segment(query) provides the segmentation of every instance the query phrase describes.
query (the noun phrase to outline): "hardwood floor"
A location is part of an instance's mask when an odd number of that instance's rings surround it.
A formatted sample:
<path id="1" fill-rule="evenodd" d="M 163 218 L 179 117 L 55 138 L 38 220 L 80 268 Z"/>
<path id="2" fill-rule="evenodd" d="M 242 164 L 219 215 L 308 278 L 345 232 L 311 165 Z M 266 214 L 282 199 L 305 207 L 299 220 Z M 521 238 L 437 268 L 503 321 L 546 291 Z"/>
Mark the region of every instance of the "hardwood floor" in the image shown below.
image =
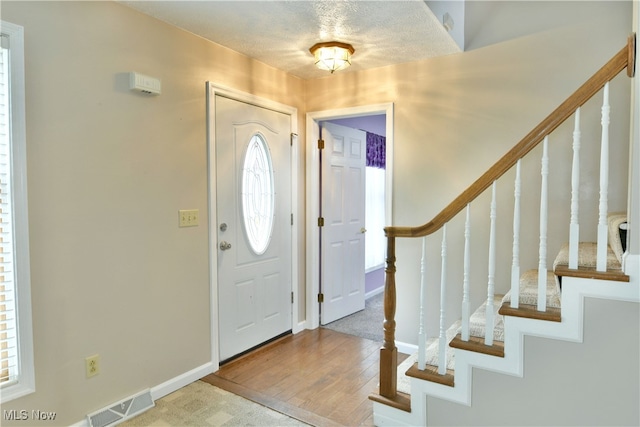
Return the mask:
<path id="1" fill-rule="evenodd" d="M 377 388 L 378 380 L 380 343 L 322 328 L 306 331 L 284 337 L 253 352 L 222 366 L 218 371 L 203 378 L 204 381 L 315 426 L 373 426 L 372 403 L 367 397 Z M 408 356 L 399 354 L 398 364 Z"/>

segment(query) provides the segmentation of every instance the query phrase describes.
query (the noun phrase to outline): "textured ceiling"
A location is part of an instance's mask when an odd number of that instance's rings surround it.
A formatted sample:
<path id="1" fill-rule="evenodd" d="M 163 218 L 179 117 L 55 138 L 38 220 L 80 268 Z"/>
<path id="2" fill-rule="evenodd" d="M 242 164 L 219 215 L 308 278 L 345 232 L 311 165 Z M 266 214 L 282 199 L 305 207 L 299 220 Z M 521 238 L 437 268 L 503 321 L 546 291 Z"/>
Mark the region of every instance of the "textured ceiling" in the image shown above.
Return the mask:
<path id="1" fill-rule="evenodd" d="M 120 3 L 161 20 L 304 79 L 326 76 L 328 72 L 319 70 L 313 64 L 313 58 L 308 49 L 315 43 L 335 40 L 352 44 L 355 49 L 352 66 L 341 73 L 373 68 L 455 53 L 462 51 L 447 32 L 440 21 L 422 0 L 390 1 L 337 0 L 257 1 L 220 1 L 216 0 L 200 1 L 141 1 L 119 0 Z"/>

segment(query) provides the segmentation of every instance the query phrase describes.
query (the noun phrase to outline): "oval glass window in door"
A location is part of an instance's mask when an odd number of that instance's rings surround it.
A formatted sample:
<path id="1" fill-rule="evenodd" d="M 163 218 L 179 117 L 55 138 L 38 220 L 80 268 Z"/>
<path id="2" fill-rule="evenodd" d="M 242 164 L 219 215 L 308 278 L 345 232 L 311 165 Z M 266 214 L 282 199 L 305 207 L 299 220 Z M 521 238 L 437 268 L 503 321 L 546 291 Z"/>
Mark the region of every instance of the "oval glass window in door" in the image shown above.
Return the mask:
<path id="1" fill-rule="evenodd" d="M 275 194 L 272 163 L 268 146 L 264 137 L 256 133 L 250 140 L 246 150 L 243 164 L 241 181 L 242 183 L 241 192 L 243 223 L 250 248 L 258 255 L 263 254 L 268 247 L 273 228 Z"/>

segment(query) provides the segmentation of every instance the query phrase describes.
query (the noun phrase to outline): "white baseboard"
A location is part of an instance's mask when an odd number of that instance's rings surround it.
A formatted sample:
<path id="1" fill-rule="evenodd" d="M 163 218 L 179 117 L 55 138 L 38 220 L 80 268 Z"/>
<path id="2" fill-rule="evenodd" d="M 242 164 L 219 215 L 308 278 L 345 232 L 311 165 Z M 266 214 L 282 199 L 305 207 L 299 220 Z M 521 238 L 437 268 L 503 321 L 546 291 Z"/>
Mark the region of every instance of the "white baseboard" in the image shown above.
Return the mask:
<path id="1" fill-rule="evenodd" d="M 91 427 L 87 418 L 86 418 L 82 420 L 70 425 L 70 427 Z"/>
<path id="2" fill-rule="evenodd" d="M 384 292 L 384 286 L 382 286 L 366 293 L 365 294 L 365 299 L 368 299 Z"/>
<path id="3" fill-rule="evenodd" d="M 292 333 L 295 334 L 296 334 L 306 329 L 306 321 L 301 321 L 303 322 L 297 322 L 299 323 L 293 325 L 292 329 Z"/>
<path id="4" fill-rule="evenodd" d="M 207 375 L 216 371 L 217 367 L 211 362 L 205 364 L 192 370 L 171 379 L 161 384 L 151 388 L 151 394 L 154 400 L 154 401 L 163 397 L 185 386 L 194 382 Z"/>
<path id="5" fill-rule="evenodd" d="M 151 389 L 151 395 L 154 401 L 155 401 L 187 385 L 194 382 L 211 373 L 215 372 L 218 368 L 211 361 L 203 365 L 169 380 L 152 388 Z M 86 418 L 71 425 L 71 427 L 89 427 L 89 420 Z"/>
<path id="6" fill-rule="evenodd" d="M 396 341 L 396 343 L 395 343 L 399 353 L 402 353 L 410 355 L 417 353 L 418 349 L 417 345 L 401 342 Z"/>

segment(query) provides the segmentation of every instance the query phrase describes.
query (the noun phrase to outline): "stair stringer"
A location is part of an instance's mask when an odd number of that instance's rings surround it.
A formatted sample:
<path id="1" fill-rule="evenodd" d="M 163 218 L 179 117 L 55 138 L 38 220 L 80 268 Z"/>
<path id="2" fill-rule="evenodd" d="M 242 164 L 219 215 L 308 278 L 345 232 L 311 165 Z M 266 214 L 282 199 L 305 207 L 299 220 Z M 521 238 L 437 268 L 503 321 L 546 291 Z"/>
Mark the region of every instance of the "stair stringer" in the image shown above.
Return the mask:
<path id="1" fill-rule="evenodd" d="M 505 334 L 504 349 L 505 357 L 501 358 L 459 349 L 451 348 L 447 351 L 455 351 L 455 386 L 451 387 L 411 377 L 411 413 L 374 402 L 374 423 L 378 426 L 427 426 L 427 396 L 439 398 L 468 406 L 472 405 L 472 372 L 474 367 L 498 373 L 510 375 L 522 378 L 524 374 L 524 336 L 531 336 L 582 343 L 583 339 L 584 309 L 584 299 L 588 297 L 640 303 L 640 276 L 632 274 L 630 282 L 623 282 L 567 277 L 563 277 L 561 302 L 562 312 L 561 322 L 554 322 L 510 316 L 505 316 L 504 322 Z"/>

